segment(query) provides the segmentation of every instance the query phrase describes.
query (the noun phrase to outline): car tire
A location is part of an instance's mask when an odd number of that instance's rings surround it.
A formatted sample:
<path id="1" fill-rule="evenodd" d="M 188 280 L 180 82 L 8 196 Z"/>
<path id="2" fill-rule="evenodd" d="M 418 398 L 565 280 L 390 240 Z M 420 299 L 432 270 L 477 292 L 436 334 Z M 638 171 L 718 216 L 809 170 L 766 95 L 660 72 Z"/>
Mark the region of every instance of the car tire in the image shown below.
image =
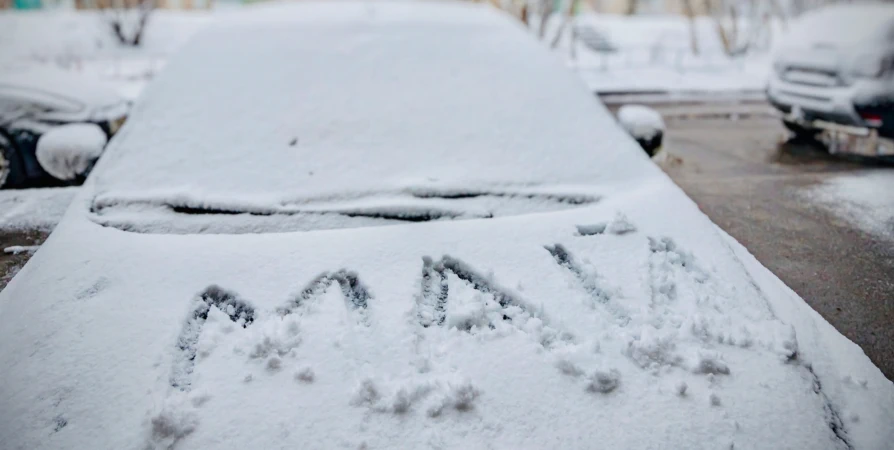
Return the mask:
<path id="1" fill-rule="evenodd" d="M 6 133 L 0 130 L 0 189 L 5 188 L 17 187 L 23 185 L 26 177 L 23 164 L 21 158 L 13 141 Z"/>
<path id="2" fill-rule="evenodd" d="M 809 140 L 814 140 L 816 136 L 819 132 L 819 130 L 813 128 L 805 127 L 797 123 L 793 122 L 783 119 L 782 122 L 783 126 L 793 133 L 796 139 Z"/>

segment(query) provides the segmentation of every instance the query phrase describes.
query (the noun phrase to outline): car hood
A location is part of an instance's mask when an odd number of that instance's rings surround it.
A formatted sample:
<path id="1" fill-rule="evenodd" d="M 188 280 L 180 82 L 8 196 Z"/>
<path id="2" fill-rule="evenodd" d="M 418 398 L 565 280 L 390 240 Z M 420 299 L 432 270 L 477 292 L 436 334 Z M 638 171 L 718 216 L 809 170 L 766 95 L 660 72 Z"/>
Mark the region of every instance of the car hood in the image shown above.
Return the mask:
<path id="1" fill-rule="evenodd" d="M 183 236 L 136 233 L 98 225 L 84 213 L 91 199 L 81 194 L 60 227 L 0 296 L 0 366 L 5 367 L 0 430 L 13 448 L 104 447 L 252 448 L 358 446 L 386 448 L 437 446 L 584 447 L 595 441 L 612 448 L 727 446 L 833 448 L 878 448 L 890 440 L 894 388 L 853 343 L 849 342 L 709 221 L 663 176 L 604 194 L 600 201 L 573 210 L 505 217 L 294 233 Z"/>

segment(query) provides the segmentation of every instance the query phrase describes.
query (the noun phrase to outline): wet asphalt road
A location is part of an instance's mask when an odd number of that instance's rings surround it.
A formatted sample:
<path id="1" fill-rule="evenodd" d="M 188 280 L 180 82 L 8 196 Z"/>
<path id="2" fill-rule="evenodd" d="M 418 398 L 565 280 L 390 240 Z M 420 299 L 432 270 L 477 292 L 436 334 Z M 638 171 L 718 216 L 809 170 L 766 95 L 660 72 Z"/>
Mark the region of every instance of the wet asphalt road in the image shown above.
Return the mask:
<path id="1" fill-rule="evenodd" d="M 668 128 L 664 148 L 666 155 L 657 158 L 659 164 L 713 221 L 744 245 L 757 259 L 772 271 L 843 334 L 859 345 L 888 378 L 894 380 L 894 237 L 865 233 L 850 222 L 805 198 L 804 191 L 840 174 L 886 170 L 894 175 L 894 168 L 860 160 L 846 160 L 828 155 L 820 144 L 785 142 L 785 131 L 774 118 L 756 116 L 732 121 L 727 118 L 677 119 L 666 117 Z"/>
<path id="2" fill-rule="evenodd" d="M 2 291 L 15 275 L 24 265 L 31 256 L 31 252 L 12 253 L 8 253 L 4 251 L 7 247 L 16 246 L 29 246 L 38 245 L 45 241 L 49 233 L 44 231 L 30 230 L 0 230 L 0 291 Z"/>

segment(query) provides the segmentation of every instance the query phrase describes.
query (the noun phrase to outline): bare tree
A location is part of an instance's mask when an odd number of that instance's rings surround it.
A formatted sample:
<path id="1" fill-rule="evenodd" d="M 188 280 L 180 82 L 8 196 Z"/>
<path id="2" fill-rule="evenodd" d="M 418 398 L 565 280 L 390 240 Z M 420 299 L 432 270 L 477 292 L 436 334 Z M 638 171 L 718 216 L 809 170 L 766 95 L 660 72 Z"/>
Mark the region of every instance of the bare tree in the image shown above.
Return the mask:
<path id="1" fill-rule="evenodd" d="M 682 5 L 684 13 L 688 20 L 689 24 L 690 47 L 693 55 L 699 55 L 699 47 L 697 35 L 695 16 L 696 16 L 694 7 L 693 0 L 682 0 Z"/>
<path id="2" fill-rule="evenodd" d="M 547 25 L 550 18 L 553 13 L 554 5 L 551 0 L 539 0 L 539 6 L 540 20 L 539 24 L 538 35 L 541 40 L 545 38 Z"/>
<path id="3" fill-rule="evenodd" d="M 114 35 L 121 44 L 127 46 L 140 46 L 150 16 L 156 5 L 155 0 L 105 0 L 98 3 L 99 8 L 103 11 L 106 22 Z"/>

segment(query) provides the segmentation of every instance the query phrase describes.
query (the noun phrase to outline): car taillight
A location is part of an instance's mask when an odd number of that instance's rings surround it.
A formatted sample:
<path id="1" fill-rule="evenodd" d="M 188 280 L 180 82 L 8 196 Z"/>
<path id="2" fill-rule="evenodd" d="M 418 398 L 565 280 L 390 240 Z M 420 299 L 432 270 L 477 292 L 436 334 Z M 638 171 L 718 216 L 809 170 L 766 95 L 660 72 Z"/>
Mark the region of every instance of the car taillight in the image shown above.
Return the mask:
<path id="1" fill-rule="evenodd" d="M 880 114 L 872 113 L 861 113 L 860 115 L 863 120 L 868 126 L 873 127 L 881 127 L 883 123 L 882 118 Z"/>

